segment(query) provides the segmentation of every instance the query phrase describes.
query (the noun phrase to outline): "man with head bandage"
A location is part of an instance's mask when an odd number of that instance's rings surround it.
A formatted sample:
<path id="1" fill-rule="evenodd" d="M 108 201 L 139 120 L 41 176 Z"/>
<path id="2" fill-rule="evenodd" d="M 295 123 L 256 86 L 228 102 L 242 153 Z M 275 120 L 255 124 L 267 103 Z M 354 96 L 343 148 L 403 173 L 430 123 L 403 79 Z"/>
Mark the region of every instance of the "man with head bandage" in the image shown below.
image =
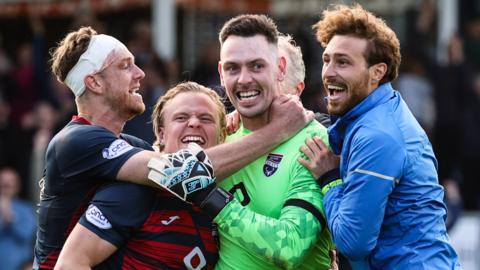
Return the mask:
<path id="1" fill-rule="evenodd" d="M 81 56 L 75 65 L 68 73 L 64 82 L 73 92 L 77 97 L 83 94 L 85 90 L 85 86 L 84 79 L 87 75 L 91 75 L 99 72 L 107 67 L 113 61 L 113 53 L 124 50 L 128 51 L 124 44 L 113 37 L 106 35 L 93 35 L 90 41 L 87 50 Z"/>
<path id="2" fill-rule="evenodd" d="M 91 27 L 83 27 L 78 30 L 70 33 L 62 40 L 52 54 L 52 71 L 59 81 L 68 86 L 74 92 L 78 113 L 51 141 L 47 149 L 44 176 L 41 182 L 42 187 L 38 209 L 39 214 L 34 269 L 53 269 L 66 238 L 86 209 L 93 195 L 100 185 L 118 180 L 159 187 L 156 183 L 168 183 L 172 177 L 191 177 L 191 168 L 181 165 L 188 159 L 189 164 L 196 164 L 209 159 L 214 172 L 217 179 L 221 179 L 251 162 L 294 134 L 314 116 L 304 110 L 297 100 L 285 97 L 277 101 L 272 108 L 273 121 L 250 136 L 238 141 L 213 147 L 204 152 L 200 147 L 184 150 L 180 153 L 164 154 L 154 152 L 150 145 L 141 139 L 121 133 L 125 122 L 143 112 L 145 108 L 142 97 L 138 92 L 144 73 L 135 63 L 133 55 L 119 40 L 107 35 L 99 35 Z M 109 226 L 100 212 L 96 212 L 97 221 L 100 226 Z M 220 198 L 214 195 L 216 188 L 208 198 Z M 154 181 L 148 180 L 150 171 Z"/>

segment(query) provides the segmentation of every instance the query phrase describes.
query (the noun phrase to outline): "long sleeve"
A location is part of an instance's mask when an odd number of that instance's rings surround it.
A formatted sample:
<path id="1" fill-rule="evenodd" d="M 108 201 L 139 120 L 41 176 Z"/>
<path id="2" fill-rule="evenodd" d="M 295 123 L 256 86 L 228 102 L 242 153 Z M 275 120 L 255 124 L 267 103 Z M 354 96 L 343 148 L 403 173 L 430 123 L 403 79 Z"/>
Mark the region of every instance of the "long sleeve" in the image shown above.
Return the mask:
<path id="1" fill-rule="evenodd" d="M 339 250 L 351 260 L 358 260 L 368 255 L 376 245 L 384 217 L 389 197 L 396 183 L 401 178 L 405 158 L 405 154 L 401 147 L 384 132 L 358 132 L 352 143 L 349 154 L 349 162 L 348 167 L 342 169 L 342 176 L 344 184 L 333 187 L 325 194 L 324 203 L 328 224 L 335 242 Z"/>

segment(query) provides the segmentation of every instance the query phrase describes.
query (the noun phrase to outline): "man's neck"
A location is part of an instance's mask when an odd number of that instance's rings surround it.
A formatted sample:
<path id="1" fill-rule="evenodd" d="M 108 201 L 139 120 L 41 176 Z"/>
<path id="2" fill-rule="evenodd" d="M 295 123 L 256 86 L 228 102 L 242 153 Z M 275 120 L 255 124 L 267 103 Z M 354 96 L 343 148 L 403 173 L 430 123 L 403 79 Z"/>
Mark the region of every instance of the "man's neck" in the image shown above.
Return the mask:
<path id="1" fill-rule="evenodd" d="M 114 133 L 118 136 L 122 131 L 126 121 L 116 118 L 114 114 L 109 110 L 98 109 L 94 112 L 90 112 L 83 110 L 84 111 L 79 111 L 78 116 L 83 117 L 94 125 L 101 126 L 109 130 Z"/>
<path id="2" fill-rule="evenodd" d="M 269 116 L 268 112 L 266 112 L 262 114 L 261 115 L 249 118 L 247 117 L 241 116 L 241 120 L 245 128 L 251 131 L 254 131 L 259 129 L 268 124 L 269 120 Z"/>

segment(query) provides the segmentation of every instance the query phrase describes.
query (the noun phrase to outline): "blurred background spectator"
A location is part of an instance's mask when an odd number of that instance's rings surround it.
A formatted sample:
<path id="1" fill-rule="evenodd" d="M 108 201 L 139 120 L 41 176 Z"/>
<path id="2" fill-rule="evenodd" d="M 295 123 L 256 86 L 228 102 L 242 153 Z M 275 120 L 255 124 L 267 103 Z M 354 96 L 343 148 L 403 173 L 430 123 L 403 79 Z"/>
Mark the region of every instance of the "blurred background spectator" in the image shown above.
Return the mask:
<path id="1" fill-rule="evenodd" d="M 25 263 L 31 261 L 33 257 L 32 250 L 33 243 L 36 226 L 36 218 L 33 206 L 31 203 L 17 197 L 18 193 L 21 188 L 19 174 L 12 168 L 5 167 L 0 169 L 0 249 L 2 256 L 2 269 L 7 270 L 16 270 L 21 269 Z"/>

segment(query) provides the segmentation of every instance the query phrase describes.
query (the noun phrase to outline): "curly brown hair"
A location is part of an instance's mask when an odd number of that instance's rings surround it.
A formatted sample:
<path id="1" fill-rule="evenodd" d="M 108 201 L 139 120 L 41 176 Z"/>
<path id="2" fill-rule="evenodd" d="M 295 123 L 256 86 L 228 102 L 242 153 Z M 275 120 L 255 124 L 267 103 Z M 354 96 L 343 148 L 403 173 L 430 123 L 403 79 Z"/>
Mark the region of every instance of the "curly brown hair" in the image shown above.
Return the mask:
<path id="1" fill-rule="evenodd" d="M 51 53 L 51 68 L 52 72 L 60 82 L 64 82 L 67 76 L 69 71 L 73 68 L 78 61 L 80 57 L 87 49 L 89 45 L 92 36 L 98 34 L 93 28 L 89 27 L 81 27 L 79 30 L 69 33 L 58 45 Z"/>
<path id="2" fill-rule="evenodd" d="M 322 12 L 322 19 L 313 26 L 316 31 L 317 40 L 321 43 L 322 47 L 326 47 L 334 35 L 349 35 L 365 39 L 368 41 L 364 56 L 369 66 L 379 63 L 385 63 L 389 68 L 379 84 L 392 81 L 397 77 L 401 58 L 399 41 L 392 29 L 388 27 L 384 21 L 366 10 L 361 5 L 357 4 L 352 6 L 336 5 L 332 8 Z"/>
<path id="3" fill-rule="evenodd" d="M 158 140 L 160 130 L 164 125 L 164 110 L 167 103 L 174 98 L 179 94 L 184 93 L 201 93 L 207 95 L 215 104 L 217 108 L 220 123 L 220 139 L 221 143 L 226 137 L 226 123 L 225 119 L 226 111 L 222 101 L 218 94 L 213 90 L 209 88 L 192 81 L 188 81 L 186 82 L 180 83 L 175 86 L 167 91 L 167 93 L 160 98 L 155 105 L 152 114 L 152 120 L 154 132 Z M 161 152 L 163 150 L 164 145 L 158 145 Z"/>

